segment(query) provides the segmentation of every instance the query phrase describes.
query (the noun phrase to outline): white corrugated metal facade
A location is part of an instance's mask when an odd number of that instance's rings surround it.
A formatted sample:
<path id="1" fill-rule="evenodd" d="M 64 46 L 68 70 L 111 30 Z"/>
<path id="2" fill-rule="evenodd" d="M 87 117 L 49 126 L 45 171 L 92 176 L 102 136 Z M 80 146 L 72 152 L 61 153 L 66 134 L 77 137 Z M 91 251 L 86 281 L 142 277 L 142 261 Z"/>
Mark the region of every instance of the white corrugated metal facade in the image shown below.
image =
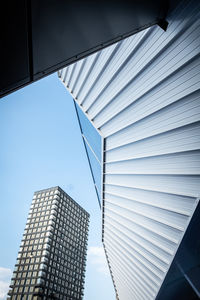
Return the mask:
<path id="1" fill-rule="evenodd" d="M 155 299 L 195 209 L 200 195 L 200 10 L 200 1 L 182 1 L 178 7 L 170 13 L 167 19 L 169 25 L 166 32 L 157 26 L 151 27 L 86 58 L 60 71 L 59 76 L 78 104 L 104 138 L 105 149 L 103 165 L 104 174 L 103 225 L 103 240 L 119 300 Z"/>

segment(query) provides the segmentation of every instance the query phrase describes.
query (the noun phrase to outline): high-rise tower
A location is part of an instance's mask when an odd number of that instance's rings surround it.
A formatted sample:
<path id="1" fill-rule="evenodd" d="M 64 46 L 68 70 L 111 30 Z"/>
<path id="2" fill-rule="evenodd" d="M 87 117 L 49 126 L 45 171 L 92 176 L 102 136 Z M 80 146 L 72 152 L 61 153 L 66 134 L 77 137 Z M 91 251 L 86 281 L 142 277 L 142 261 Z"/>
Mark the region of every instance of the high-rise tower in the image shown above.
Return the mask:
<path id="1" fill-rule="evenodd" d="M 89 214 L 81 207 L 59 187 L 54 187 L 36 192 L 35 191 L 22 240 L 12 278 L 9 293 L 9 299 L 13 300 L 24 299 L 83 299 L 84 277 L 86 262 L 86 255 L 88 232 Z"/>

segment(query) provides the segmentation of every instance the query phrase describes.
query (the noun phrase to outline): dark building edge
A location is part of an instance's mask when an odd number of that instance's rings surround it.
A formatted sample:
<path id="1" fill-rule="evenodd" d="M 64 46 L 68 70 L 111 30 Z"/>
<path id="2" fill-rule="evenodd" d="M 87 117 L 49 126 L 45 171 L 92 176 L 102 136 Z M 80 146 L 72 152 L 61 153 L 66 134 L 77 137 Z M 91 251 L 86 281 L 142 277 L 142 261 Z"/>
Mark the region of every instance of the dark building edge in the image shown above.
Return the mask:
<path id="1" fill-rule="evenodd" d="M 162 284 L 157 296 L 155 300 L 175 300 L 179 299 L 184 300 L 195 300 L 200 299 L 200 230 L 200 202 L 197 198 L 198 204 L 178 249 L 172 263 Z"/>
<path id="2" fill-rule="evenodd" d="M 20 8 L 16 13 L 16 7 L 13 7 L 8 4 L 4 11 L 4 25 L 3 38 L 2 45 L 3 43 L 5 49 L 2 61 L 7 63 L 7 69 L 3 63 L 2 76 L 6 74 L 7 84 L 0 89 L 0 98 L 5 96 L 11 93 L 53 73 L 98 51 L 103 49 L 117 42 L 147 28 L 157 24 L 159 26 L 164 30 L 166 30 L 168 24 L 166 20 L 167 13 L 172 1 L 171 0 L 155 1 L 149 1 L 154 11 L 149 13 L 153 15 L 148 19 L 143 18 L 143 12 L 145 16 L 145 11 L 149 5 L 142 7 L 142 13 L 141 11 L 142 22 L 133 25 L 131 31 L 128 27 L 123 28 L 122 32 L 117 32 L 113 34 L 106 40 L 102 39 L 96 43 L 91 42 L 88 49 L 79 53 L 74 49 L 74 55 L 65 59 L 61 58 L 61 62 L 55 63 L 50 60 L 47 68 L 41 67 L 41 71 L 34 70 L 37 58 L 34 54 L 34 46 L 35 38 L 37 39 L 34 34 L 34 18 L 33 14 L 34 6 L 34 1 L 21 0 L 20 3 L 23 7 L 26 15 L 19 15 L 22 14 Z M 25 50 L 19 42 L 17 45 L 17 39 L 15 39 L 15 35 L 19 36 L 18 41 L 20 40 L 20 32 L 16 31 L 17 34 L 14 33 L 12 38 L 13 29 L 18 28 L 18 21 L 23 18 L 27 23 L 25 25 L 26 51 L 26 57 L 29 63 L 25 64 L 26 72 L 27 73 L 20 77 L 17 75 L 16 79 L 10 81 L 10 77 L 6 70 L 10 70 L 19 57 L 17 56 L 10 58 L 11 52 L 11 48 L 19 49 L 19 54 Z M 96 34 L 103 33 L 103 26 L 101 26 L 99 30 Z M 106 13 L 106 3 L 102 2 L 101 4 Z M 138 3 L 137 2 L 132 4 L 137 8 Z M 42 12 L 38 11 L 41 18 L 43 17 Z M 126 2 L 121 1 L 121 5 L 126 5 Z M 13 22 L 7 22 L 10 18 Z M 122 11 L 121 13 L 123 18 L 124 11 Z M 157 9 L 156 5 L 159 5 L 158 12 Z M 148 4 L 148 0 L 143 2 Z M 92 41 L 93 36 L 89 37 Z M 134 9 L 133 11 L 133 19 L 134 17 Z M 36 54 L 40 56 L 40 52 Z M 57 10 L 55 8 L 55 15 Z M 38 49 L 36 50 L 40 51 L 42 50 Z M 71 29 L 73 32 L 73 27 Z M 11 43 L 11 47 L 9 43 Z"/>

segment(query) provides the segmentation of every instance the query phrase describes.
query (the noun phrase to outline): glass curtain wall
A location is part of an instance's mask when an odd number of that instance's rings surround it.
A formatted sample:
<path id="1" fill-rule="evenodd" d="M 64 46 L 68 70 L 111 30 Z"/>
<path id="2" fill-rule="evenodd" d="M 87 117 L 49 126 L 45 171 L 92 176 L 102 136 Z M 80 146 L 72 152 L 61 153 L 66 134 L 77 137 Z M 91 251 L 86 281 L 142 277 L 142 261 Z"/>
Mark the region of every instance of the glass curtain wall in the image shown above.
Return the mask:
<path id="1" fill-rule="evenodd" d="M 93 126 L 90 122 L 86 116 L 75 102 L 74 101 L 81 132 L 89 163 L 97 195 L 99 204 L 101 208 L 101 190 L 102 186 L 101 179 L 101 174 L 102 155 L 101 151 L 102 147 L 102 138 L 101 136 Z"/>

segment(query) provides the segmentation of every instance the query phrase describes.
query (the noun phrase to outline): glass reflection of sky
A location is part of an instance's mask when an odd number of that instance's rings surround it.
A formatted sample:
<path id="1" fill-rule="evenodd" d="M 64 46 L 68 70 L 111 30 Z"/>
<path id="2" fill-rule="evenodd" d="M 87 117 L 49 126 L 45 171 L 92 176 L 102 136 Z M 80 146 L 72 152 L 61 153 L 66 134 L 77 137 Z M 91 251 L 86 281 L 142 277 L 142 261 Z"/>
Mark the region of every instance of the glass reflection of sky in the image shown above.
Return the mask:
<path id="1" fill-rule="evenodd" d="M 95 153 L 100 162 L 101 160 L 101 137 L 85 115 L 81 110 L 77 104 L 76 105 L 76 106 L 79 118 L 81 125 L 82 132 L 86 138 L 91 147 Z"/>
<path id="2" fill-rule="evenodd" d="M 99 203 L 100 205 L 101 193 L 101 155 L 102 139 L 100 135 L 90 122 L 83 112 L 81 110 L 77 104 L 75 102 L 75 105 L 78 117 L 81 130 L 86 150 L 94 182 L 98 198 Z"/>
<path id="3" fill-rule="evenodd" d="M 97 187 L 98 195 L 99 193 L 99 197 L 100 199 L 101 184 L 101 167 L 99 163 L 94 156 L 88 145 L 86 143 L 86 148 L 91 165 L 92 170 L 94 178 L 95 183 Z"/>

